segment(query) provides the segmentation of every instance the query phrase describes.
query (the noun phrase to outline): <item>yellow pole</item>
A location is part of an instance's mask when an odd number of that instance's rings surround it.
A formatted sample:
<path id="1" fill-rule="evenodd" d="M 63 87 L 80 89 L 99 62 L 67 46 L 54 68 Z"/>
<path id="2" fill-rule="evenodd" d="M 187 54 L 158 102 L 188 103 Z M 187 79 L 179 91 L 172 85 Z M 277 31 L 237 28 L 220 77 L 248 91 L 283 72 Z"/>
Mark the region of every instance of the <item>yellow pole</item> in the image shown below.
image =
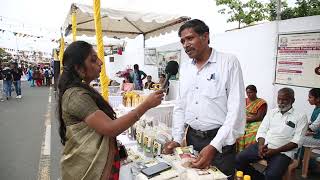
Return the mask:
<path id="1" fill-rule="evenodd" d="M 55 48 L 54 51 L 54 59 L 55 61 L 59 60 L 58 57 L 56 50 Z"/>
<path id="2" fill-rule="evenodd" d="M 98 50 L 97 54 L 99 58 L 102 62 L 103 64 L 101 69 L 100 78 L 101 85 L 102 95 L 107 101 L 109 93 L 108 90 L 109 78 L 106 74 L 105 62 L 104 57 L 104 49 L 102 31 L 101 21 L 100 10 L 100 0 L 94 0 L 94 6 L 93 4 L 94 12 L 94 16 L 95 28 L 97 44 L 97 50 Z"/>
<path id="3" fill-rule="evenodd" d="M 59 56 L 60 64 L 60 73 L 62 73 L 63 69 L 63 60 L 64 46 L 65 42 L 64 44 L 64 39 L 62 34 L 61 33 L 60 46 Z"/>
<path id="4" fill-rule="evenodd" d="M 75 28 L 77 28 L 76 15 L 76 8 L 73 4 L 72 9 L 72 31 L 73 41 L 76 41 L 76 33 L 77 29 Z"/>

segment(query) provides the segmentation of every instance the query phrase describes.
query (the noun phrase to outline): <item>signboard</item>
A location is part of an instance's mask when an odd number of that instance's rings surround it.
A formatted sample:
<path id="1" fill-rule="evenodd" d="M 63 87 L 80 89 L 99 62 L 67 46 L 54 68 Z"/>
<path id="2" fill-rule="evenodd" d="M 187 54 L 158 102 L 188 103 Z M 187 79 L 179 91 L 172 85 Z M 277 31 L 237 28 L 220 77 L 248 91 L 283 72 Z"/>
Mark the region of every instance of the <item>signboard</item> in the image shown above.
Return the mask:
<path id="1" fill-rule="evenodd" d="M 155 48 L 146 48 L 144 51 L 144 64 L 147 65 L 156 65 L 157 61 L 156 50 Z"/>
<path id="2" fill-rule="evenodd" d="M 278 36 L 277 57 L 275 77 L 275 83 L 289 85 L 305 87 L 320 87 L 320 32 L 314 32 L 310 33 L 281 34 Z"/>

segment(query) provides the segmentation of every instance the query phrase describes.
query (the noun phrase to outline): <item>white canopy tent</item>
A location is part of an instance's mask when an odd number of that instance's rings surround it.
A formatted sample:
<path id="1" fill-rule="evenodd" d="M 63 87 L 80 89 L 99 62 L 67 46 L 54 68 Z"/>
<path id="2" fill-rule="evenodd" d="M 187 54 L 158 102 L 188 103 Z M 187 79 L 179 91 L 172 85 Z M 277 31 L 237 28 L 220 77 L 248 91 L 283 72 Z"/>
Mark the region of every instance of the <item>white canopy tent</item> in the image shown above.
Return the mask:
<path id="1" fill-rule="evenodd" d="M 134 38 L 140 35 L 144 37 L 143 45 L 144 47 L 145 40 L 177 29 L 186 21 L 191 18 L 184 16 L 145 12 L 141 12 L 122 10 L 118 10 L 106 8 L 100 8 L 100 0 L 94 0 L 94 7 L 88 5 L 76 4 L 72 4 L 64 25 L 65 35 L 66 37 L 72 31 L 73 40 L 76 40 L 76 36 L 86 35 L 87 36 L 92 36 L 96 35 L 97 41 L 97 52 L 98 56 L 104 64 L 104 50 L 102 37 L 105 36 L 117 39 L 126 38 Z M 109 79 L 106 73 L 105 66 L 102 66 L 100 76 L 102 91 L 102 96 L 106 99 L 108 96 L 108 89 Z M 64 45 L 63 38 L 61 38 L 61 45 L 60 49 L 64 49 Z M 63 59 L 60 56 L 59 60 Z"/>
<path id="2" fill-rule="evenodd" d="M 176 30 L 186 21 L 190 19 L 189 17 L 172 14 L 168 14 L 130 11 L 110 9 L 108 8 L 101 8 L 100 11 L 101 15 L 102 29 L 103 35 L 114 38 L 134 38 L 139 35 L 143 34 L 145 39 L 149 39 L 151 37 L 159 36 L 160 34 L 164 34 L 171 31 Z M 76 12 L 76 19 L 77 23 L 76 27 L 77 35 L 80 36 L 84 34 L 88 36 L 95 36 L 94 11 L 92 6 L 77 4 L 73 4 L 67 17 L 65 21 L 64 27 L 66 36 L 71 33 L 72 25 L 72 9 L 74 8 Z"/>

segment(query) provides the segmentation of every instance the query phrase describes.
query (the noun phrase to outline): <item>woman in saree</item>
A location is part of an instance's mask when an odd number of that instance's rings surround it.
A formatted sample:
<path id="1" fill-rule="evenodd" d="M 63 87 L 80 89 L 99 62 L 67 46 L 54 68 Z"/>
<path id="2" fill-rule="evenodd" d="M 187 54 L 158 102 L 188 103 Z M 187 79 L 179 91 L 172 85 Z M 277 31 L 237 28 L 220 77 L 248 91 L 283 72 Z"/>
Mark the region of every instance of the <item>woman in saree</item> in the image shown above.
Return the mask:
<path id="1" fill-rule="evenodd" d="M 254 85 L 250 85 L 246 87 L 246 92 L 247 96 L 246 101 L 246 125 L 244 135 L 238 139 L 237 145 L 237 149 L 239 153 L 241 151 L 245 148 L 252 144 L 256 143 L 256 134 L 261 123 L 267 111 L 267 105 L 266 101 L 262 99 L 257 97 L 257 90 L 255 86 Z"/>
<path id="2" fill-rule="evenodd" d="M 61 138 L 61 142 L 64 146 L 61 162 L 61 175 L 63 180 L 115 180 L 119 179 L 120 160 L 119 156 L 119 152 L 116 141 L 116 136 L 123 132 L 137 121 L 147 110 L 160 104 L 163 97 L 163 91 L 158 91 L 150 94 L 146 100 L 133 110 L 124 116 L 117 118 L 114 111 L 106 100 L 95 90 L 89 85 L 92 80 L 98 78 L 101 70 L 102 62 L 91 45 L 83 41 L 75 41 L 68 46 L 65 51 L 63 57 L 63 71 L 60 77 L 58 85 L 59 91 L 58 107 L 59 117 L 59 133 Z"/>

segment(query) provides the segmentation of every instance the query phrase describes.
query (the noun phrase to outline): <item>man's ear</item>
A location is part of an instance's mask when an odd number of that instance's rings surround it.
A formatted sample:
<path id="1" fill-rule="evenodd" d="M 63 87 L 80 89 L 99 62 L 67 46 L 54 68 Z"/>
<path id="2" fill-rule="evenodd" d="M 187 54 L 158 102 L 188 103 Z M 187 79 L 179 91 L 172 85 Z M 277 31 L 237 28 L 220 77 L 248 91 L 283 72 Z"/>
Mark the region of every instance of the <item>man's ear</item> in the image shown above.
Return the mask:
<path id="1" fill-rule="evenodd" d="M 292 103 L 292 105 L 295 101 L 295 98 L 293 98 Z"/>
<path id="2" fill-rule="evenodd" d="M 206 32 L 204 33 L 199 37 L 203 40 L 207 40 L 209 45 L 209 34 L 210 33 Z"/>

